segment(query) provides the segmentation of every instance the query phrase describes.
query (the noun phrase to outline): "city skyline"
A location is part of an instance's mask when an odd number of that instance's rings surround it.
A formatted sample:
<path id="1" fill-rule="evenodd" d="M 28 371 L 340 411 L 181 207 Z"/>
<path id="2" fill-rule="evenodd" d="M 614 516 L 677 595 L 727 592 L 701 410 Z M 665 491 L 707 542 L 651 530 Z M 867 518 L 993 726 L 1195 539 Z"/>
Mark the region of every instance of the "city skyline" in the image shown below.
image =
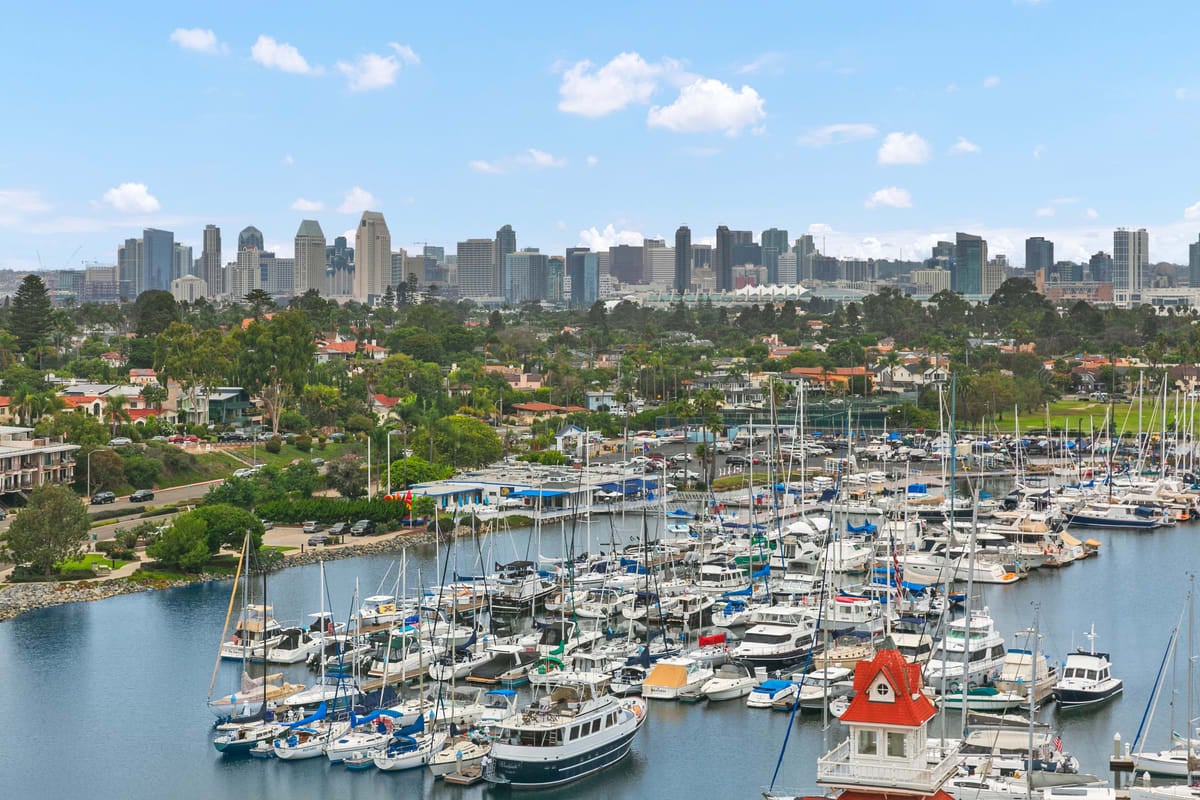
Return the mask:
<path id="1" fill-rule="evenodd" d="M 363 210 L 379 210 L 389 218 L 394 248 L 414 252 L 423 240 L 452 244 L 510 224 L 546 253 L 665 239 L 686 219 L 695 244 L 713 244 L 716 227 L 810 233 L 824 252 L 846 257 L 917 258 L 958 231 L 972 231 L 1019 266 L 1029 235 L 1055 241 L 1057 258 L 1079 261 L 1110 246 L 1117 226 L 1150 231 L 1150 261 L 1186 262 L 1200 225 L 1190 133 L 1200 119 L 1200 78 L 1186 57 L 1200 9 L 1176 6 L 1170 27 L 1149 16 L 1121 17 L 1125 51 L 1153 48 L 1162 59 L 1118 60 L 1097 56 L 1113 34 L 1103 5 L 1051 1 L 960 5 L 926 2 L 848 16 L 836 8 L 765 4 L 754 15 L 690 15 L 673 3 L 638 9 L 639 26 L 620 25 L 623 3 L 590 17 L 583 11 L 542 15 L 535 26 L 500 9 L 479 8 L 466 21 L 449 9 L 367 6 L 371 30 L 298 3 L 286 20 L 272 8 L 219 6 L 194 12 L 148 5 L 120 18 L 80 5 L 86 25 L 54 26 L 30 7 L 10 10 L 13 26 L 25 31 L 3 54 L 5 90 L 23 122 L 0 131 L 0 268 L 78 267 L 82 261 L 112 264 L 116 244 L 149 228 L 175 231 L 177 242 L 201 254 L 206 223 L 225 228 L 223 264 L 236 260 L 234 231 L 252 223 L 266 233 L 265 250 L 290 254 L 292 237 L 302 219 L 318 220 L 329 239 L 353 233 Z M 152 135 L 125 122 L 128 107 L 171 102 Z M 483 137 L 456 117 L 465 107 L 506 122 Z M 89 69 L 65 70 L 40 43 L 52 38 Z M 498 62 L 485 44 L 499 38 L 533 55 Z M 1052 107 L 1052 125 L 1024 125 L 1034 107 Z M 990 47 L 981 52 L 968 31 L 987 29 Z M 796 24 L 806 30 L 804 47 L 794 45 Z"/>

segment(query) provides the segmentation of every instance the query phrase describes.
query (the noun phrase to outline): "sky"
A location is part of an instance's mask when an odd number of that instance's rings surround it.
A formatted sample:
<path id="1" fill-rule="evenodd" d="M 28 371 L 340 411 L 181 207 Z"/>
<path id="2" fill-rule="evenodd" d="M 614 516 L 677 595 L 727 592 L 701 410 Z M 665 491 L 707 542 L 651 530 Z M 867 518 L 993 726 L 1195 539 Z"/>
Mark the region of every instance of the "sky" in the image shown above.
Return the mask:
<path id="1" fill-rule="evenodd" d="M 121 3 L 14 4 L 3 11 L 8 36 L 0 53 L 0 94 L 9 113 L 0 128 L 0 268 L 51 269 L 115 262 L 118 243 L 149 226 L 170 229 L 199 256 L 204 224 L 221 226 L 226 260 L 232 260 L 238 229 L 255 224 L 279 255 L 289 255 L 300 219 L 317 218 L 329 240 L 352 229 L 365 208 L 385 213 L 395 250 L 490 236 L 504 223 L 515 227 L 518 245 L 550 251 L 672 237 L 677 226 L 689 224 L 695 241 L 711 241 L 715 227 L 814 233 L 823 252 L 844 257 L 927 258 L 932 243 L 962 230 L 987 237 L 990 251 L 1022 265 L 1026 236 L 1041 235 L 1056 241 L 1056 259 L 1082 260 L 1100 248 L 1111 252 L 1114 227 L 1148 227 L 1151 260 L 1183 262 L 1200 229 L 1200 66 L 1194 56 L 1200 4 L 1187 1 L 1132 5 L 1101 0 L 715 3 L 662 0 L 652 3 L 224 3 Z"/>

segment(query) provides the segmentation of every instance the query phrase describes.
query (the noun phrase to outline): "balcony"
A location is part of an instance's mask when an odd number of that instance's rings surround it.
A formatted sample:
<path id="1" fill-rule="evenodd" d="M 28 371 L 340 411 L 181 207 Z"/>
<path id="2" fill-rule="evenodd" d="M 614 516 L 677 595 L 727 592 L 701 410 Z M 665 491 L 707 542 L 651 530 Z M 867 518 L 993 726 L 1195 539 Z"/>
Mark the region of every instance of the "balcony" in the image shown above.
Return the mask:
<path id="1" fill-rule="evenodd" d="M 838 787 L 875 787 L 888 789 L 895 792 L 922 795 L 932 794 L 957 771 L 958 760 L 956 751 L 947 752 L 937 748 L 926 748 L 923 767 L 914 767 L 908 759 L 851 755 L 850 739 L 846 739 L 840 745 L 817 761 L 817 783 L 823 786 Z"/>

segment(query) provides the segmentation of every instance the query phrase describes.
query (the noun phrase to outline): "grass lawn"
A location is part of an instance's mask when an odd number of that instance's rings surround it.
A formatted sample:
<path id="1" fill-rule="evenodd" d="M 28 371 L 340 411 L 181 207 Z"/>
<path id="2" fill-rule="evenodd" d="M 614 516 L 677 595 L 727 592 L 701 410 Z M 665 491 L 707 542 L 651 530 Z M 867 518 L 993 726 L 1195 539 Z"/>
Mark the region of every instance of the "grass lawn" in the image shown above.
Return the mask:
<path id="1" fill-rule="evenodd" d="M 1049 425 L 1052 430 L 1077 432 L 1102 431 L 1109 408 L 1108 404 L 1087 399 L 1065 398 L 1049 404 Z M 1112 413 L 1118 430 L 1130 434 L 1139 430 L 1139 410 L 1142 430 L 1152 433 L 1161 431 L 1163 426 L 1162 411 L 1156 409 L 1156 397 L 1143 397 L 1140 403 L 1137 397 L 1113 403 Z M 1166 426 L 1169 431 L 1173 428 L 1178 415 L 1181 428 L 1194 428 L 1200 421 L 1200 408 L 1195 408 L 1190 427 L 1187 420 L 1183 401 L 1178 402 L 1180 414 L 1176 414 L 1175 395 L 1170 395 L 1167 403 Z M 1047 411 L 1043 410 L 1039 413 L 1022 414 L 1019 421 L 1021 431 L 1044 430 L 1047 425 Z M 1001 417 L 994 416 L 988 420 L 987 428 L 991 433 L 1010 434 L 1014 431 L 1013 415 L 1010 410 Z"/>
<path id="2" fill-rule="evenodd" d="M 66 571 L 83 571 L 90 570 L 94 564 L 101 564 L 109 566 L 115 570 L 131 562 L 125 561 L 117 559 L 111 559 L 101 553 L 92 553 L 86 555 L 80 560 L 62 562 L 58 565 L 61 570 Z"/>
<path id="3" fill-rule="evenodd" d="M 284 444 L 278 454 L 272 454 L 267 451 L 264 443 L 259 443 L 257 447 L 246 445 L 231 449 L 249 464 L 256 459 L 257 463 L 270 465 L 281 469 L 286 467 L 295 459 L 307 460 L 319 457 L 327 461 L 335 459 L 347 453 L 365 453 L 365 443 L 327 443 L 323 451 L 315 443 L 309 452 L 303 452 L 290 444 Z M 238 461 L 236 467 L 242 467 L 247 465 Z"/>

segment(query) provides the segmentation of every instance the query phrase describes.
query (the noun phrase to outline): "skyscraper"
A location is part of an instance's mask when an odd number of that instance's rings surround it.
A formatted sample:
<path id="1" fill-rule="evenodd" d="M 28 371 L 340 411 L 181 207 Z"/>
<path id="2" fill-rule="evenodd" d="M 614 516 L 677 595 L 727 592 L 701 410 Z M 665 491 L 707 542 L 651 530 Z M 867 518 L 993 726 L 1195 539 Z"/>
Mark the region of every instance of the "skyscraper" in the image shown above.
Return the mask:
<path id="1" fill-rule="evenodd" d="M 1113 279 L 1113 260 L 1112 256 L 1102 251 L 1092 254 L 1089 260 L 1089 266 L 1090 280 L 1099 283 L 1112 283 Z"/>
<path id="2" fill-rule="evenodd" d="M 645 239 L 643 245 L 642 283 L 653 284 L 666 288 L 674 286 L 675 262 L 675 248 L 667 247 L 664 239 Z"/>
<path id="3" fill-rule="evenodd" d="M 795 240 L 793 252 L 796 256 L 796 273 L 794 277 L 795 283 L 803 283 L 812 281 L 814 274 L 813 263 L 814 257 L 817 253 L 814 238 L 811 234 L 805 234 Z"/>
<path id="4" fill-rule="evenodd" d="M 617 281 L 627 284 L 635 284 L 644 282 L 644 246 L 634 246 L 622 244 L 610 247 L 608 252 L 609 260 L 607 272 Z M 596 266 L 599 270 L 599 261 Z"/>
<path id="5" fill-rule="evenodd" d="M 547 268 L 547 256 L 541 253 L 534 247 L 506 255 L 505 273 L 507 282 L 504 295 L 507 302 L 514 305 L 530 301 L 539 301 L 545 299 Z"/>
<path id="6" fill-rule="evenodd" d="M 951 275 L 952 290 L 962 295 L 978 297 L 983 294 L 983 278 L 984 268 L 988 261 L 987 242 L 979 236 L 958 232 L 956 236 L 954 263 Z"/>
<path id="7" fill-rule="evenodd" d="M 1192 288 L 1200 288 L 1200 237 L 1197 242 L 1189 244 L 1189 286 Z"/>
<path id="8" fill-rule="evenodd" d="M 391 276 L 391 239 L 387 224 L 381 212 L 364 211 L 356 233 L 354 282 L 353 297 L 361 302 L 375 303 L 383 296 Z"/>
<path id="9" fill-rule="evenodd" d="M 581 291 L 584 279 L 584 257 L 591 249 L 584 247 L 567 248 L 564 263 L 564 276 L 571 289 L 570 304 L 574 306 L 579 304 L 577 292 Z"/>
<path id="10" fill-rule="evenodd" d="M 713 260 L 712 265 L 715 278 L 717 291 L 731 291 L 733 287 L 733 234 L 727 226 L 721 225 L 716 230 L 716 241 L 713 252 Z"/>
<path id="11" fill-rule="evenodd" d="M 781 282 L 778 260 L 779 256 L 788 251 L 788 245 L 789 235 L 786 229 L 769 228 L 761 233 L 761 260 L 767 271 L 767 280 L 769 284 L 788 283 L 793 282 L 793 276 L 784 276 Z"/>
<path id="12" fill-rule="evenodd" d="M 1054 244 L 1043 237 L 1038 236 L 1027 238 L 1025 245 L 1025 270 L 1031 273 L 1040 269 L 1045 271 L 1045 275 L 1049 275 L 1054 264 Z"/>
<path id="13" fill-rule="evenodd" d="M 692 258 L 691 232 L 687 226 L 683 225 L 678 228 L 675 234 L 674 261 L 674 291 L 679 294 L 685 293 L 691 284 Z"/>
<path id="14" fill-rule="evenodd" d="M 236 262 L 230 265 L 228 269 L 226 282 L 228 293 L 233 301 L 240 302 L 253 290 L 262 288 L 261 272 L 262 252 L 251 242 L 247 242 L 246 246 L 239 248 Z"/>
<path id="15" fill-rule="evenodd" d="M 149 228 L 144 230 L 140 279 L 136 288 L 137 295 L 149 290 L 170 291 L 174 264 L 174 236 L 173 232 Z"/>
<path id="16" fill-rule="evenodd" d="M 478 238 L 457 243 L 457 276 L 459 292 L 462 297 L 474 298 L 493 297 L 499 295 L 500 289 L 496 282 L 498 276 L 495 267 L 495 240 Z"/>
<path id="17" fill-rule="evenodd" d="M 333 246 L 326 246 L 326 262 L 327 266 L 325 290 L 331 296 L 345 297 L 353 295 L 354 271 L 354 249 L 347 246 L 347 239 L 343 236 L 337 236 L 334 241 Z"/>
<path id="18" fill-rule="evenodd" d="M 590 252 L 583 255 L 583 273 L 581 285 L 577 287 L 573 285 L 573 304 L 579 306 L 590 308 L 597 300 L 599 296 L 600 269 L 599 254 Z"/>
<path id="19" fill-rule="evenodd" d="M 1148 232 L 1143 228 L 1135 231 L 1120 227 L 1114 233 L 1113 272 L 1114 302 L 1118 304 L 1133 305 L 1140 297 L 1140 292 L 1148 275 Z"/>
<path id="20" fill-rule="evenodd" d="M 563 299 L 563 282 L 565 271 L 565 259 L 561 256 L 548 256 L 546 270 L 546 282 L 544 290 L 544 298 L 548 301 L 559 304 Z"/>
<path id="21" fill-rule="evenodd" d="M 209 297 L 220 295 L 223 291 L 223 276 L 221 242 L 221 231 L 217 226 L 210 224 L 204 228 L 199 277 L 206 282 Z"/>
<path id="22" fill-rule="evenodd" d="M 301 295 L 313 288 L 323 295 L 326 291 L 326 240 L 318 222 L 314 220 L 302 220 L 294 238 L 295 285 L 294 290 L 297 295 Z"/>
<path id="23" fill-rule="evenodd" d="M 139 284 L 142 269 L 143 251 L 143 239 L 125 239 L 125 244 L 118 248 L 118 289 L 120 296 L 130 299 L 134 299 L 138 293 L 137 288 Z"/>
<path id="24" fill-rule="evenodd" d="M 517 252 L 516 235 L 511 225 L 506 224 L 497 231 L 495 237 L 495 258 L 496 284 L 497 290 L 494 294 L 503 294 L 507 283 L 505 272 L 507 255 Z"/>
<path id="25" fill-rule="evenodd" d="M 744 245 L 753 243 L 753 235 L 752 231 L 746 230 L 734 230 L 730 232 L 733 245 Z"/>
<path id="26" fill-rule="evenodd" d="M 173 250 L 172 280 L 192 274 L 193 270 L 193 249 L 190 245 L 185 245 L 175 242 Z"/>
<path id="27" fill-rule="evenodd" d="M 238 242 L 238 250 L 240 251 L 252 246 L 261 252 L 264 250 L 264 243 L 263 236 L 260 230 L 253 226 L 248 226 L 239 233 Z"/>

